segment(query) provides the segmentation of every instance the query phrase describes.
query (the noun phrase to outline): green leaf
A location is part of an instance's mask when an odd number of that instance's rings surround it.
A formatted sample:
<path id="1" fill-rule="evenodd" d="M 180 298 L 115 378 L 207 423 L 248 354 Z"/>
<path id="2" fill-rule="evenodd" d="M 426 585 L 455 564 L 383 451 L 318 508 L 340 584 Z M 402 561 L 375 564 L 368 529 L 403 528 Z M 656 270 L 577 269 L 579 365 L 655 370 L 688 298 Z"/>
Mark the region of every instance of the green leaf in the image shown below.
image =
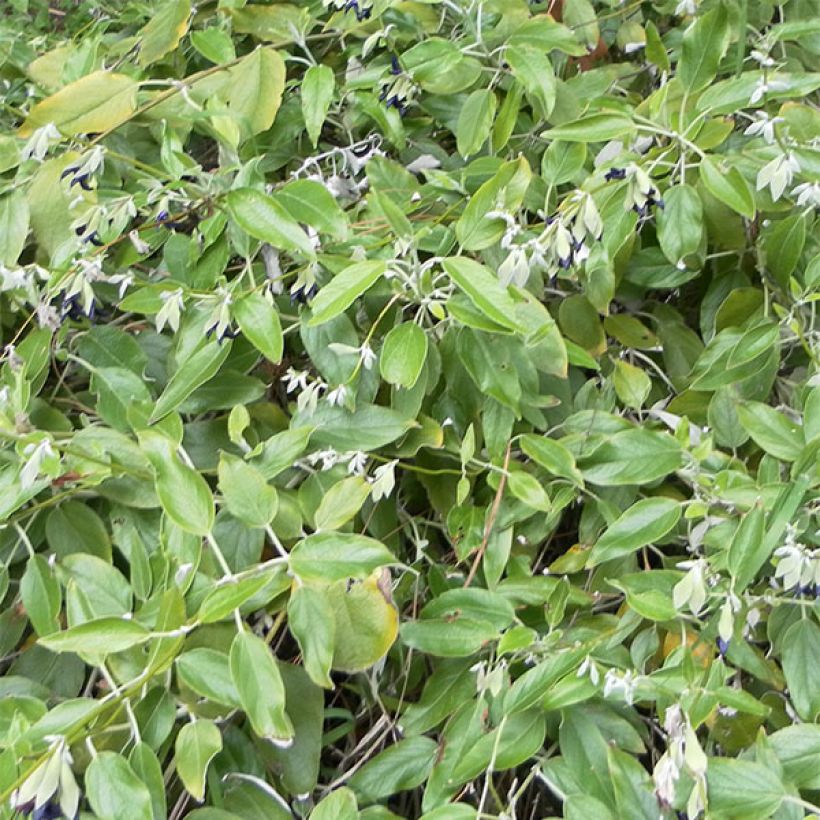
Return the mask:
<path id="1" fill-rule="evenodd" d="M 462 157 L 466 158 L 479 150 L 489 137 L 496 110 L 497 100 L 493 91 L 489 89 L 476 89 L 467 97 L 460 111 L 456 127 L 457 148 Z"/>
<path id="2" fill-rule="evenodd" d="M 729 25 L 729 16 L 725 6 L 721 4 L 699 17 L 688 29 L 683 36 L 681 55 L 678 65 L 677 76 L 685 89 L 690 93 L 702 90 L 715 78 L 719 65 L 728 45 Z"/>
<path id="3" fill-rule="evenodd" d="M 56 93 L 35 105 L 20 129 L 20 136 L 27 137 L 35 130 L 51 122 L 63 133 L 70 136 L 95 132 L 103 132 L 114 128 L 130 118 L 136 107 L 138 83 L 129 76 L 106 71 L 96 71 L 69 84 Z"/>
<path id="4" fill-rule="evenodd" d="M 542 133 L 540 137 L 551 140 L 561 140 L 569 142 L 586 143 L 606 142 L 610 140 L 625 138 L 631 135 L 635 130 L 635 126 L 632 120 L 623 114 L 615 113 L 599 113 L 585 116 L 581 118 L 558 126 Z"/>
<path id="5" fill-rule="evenodd" d="M 198 619 L 205 623 L 210 623 L 222 620 L 235 610 L 261 593 L 266 593 L 268 601 L 289 587 L 289 583 L 280 566 L 257 575 L 228 581 L 210 589 L 201 604 L 198 613 Z"/>
<path id="6" fill-rule="evenodd" d="M 218 468 L 219 488 L 227 507 L 234 516 L 250 527 L 265 527 L 274 519 L 278 508 L 278 497 L 276 489 L 268 484 L 261 473 L 252 465 L 237 457 L 222 452 Z"/>
<path id="7" fill-rule="evenodd" d="M 619 359 L 614 362 L 612 378 L 613 386 L 618 397 L 625 406 L 635 409 L 640 409 L 648 397 L 652 387 L 651 379 L 642 369 L 623 360 Z"/>
<path id="8" fill-rule="evenodd" d="M 285 689 L 279 670 L 270 648 L 262 639 L 244 629 L 235 636 L 230 648 L 230 668 L 232 677 L 244 710 L 255 732 L 260 738 L 287 745 L 293 737 L 293 726 L 285 711 Z"/>
<path id="9" fill-rule="evenodd" d="M 740 760 L 725 758 L 710 758 L 708 762 L 707 776 L 709 811 L 733 817 L 767 817 L 773 815 L 782 803 L 785 792 L 776 772 L 764 765 L 747 760 Z"/>
<path id="10" fill-rule="evenodd" d="M 513 496 L 532 509 L 544 512 L 549 512 L 552 506 L 550 498 L 544 488 L 533 475 L 523 471 L 514 471 L 509 474 L 507 482 L 510 491 Z"/>
<path id="11" fill-rule="evenodd" d="M 312 260 L 316 257 L 315 251 L 307 235 L 295 220 L 290 216 L 282 205 L 269 196 L 249 188 L 241 188 L 230 192 L 225 200 L 231 216 L 242 230 L 254 238 L 264 241 L 276 248 L 300 252 Z"/>
<path id="12" fill-rule="evenodd" d="M 177 368 L 156 403 L 151 418 L 151 423 L 158 421 L 177 408 L 200 386 L 216 375 L 230 352 L 231 343 L 214 340 L 205 344 L 182 361 L 178 363 Z"/>
<path id="13" fill-rule="evenodd" d="M 57 653 L 71 652 L 102 656 L 122 651 L 150 640 L 151 632 L 136 621 L 110 617 L 88 621 L 60 632 L 55 632 L 40 638 L 38 642 L 47 649 Z"/>
<path id="14" fill-rule="evenodd" d="M 504 55 L 513 75 L 521 82 L 529 98 L 536 102 L 540 116 L 544 119 L 548 119 L 555 105 L 556 93 L 556 80 L 551 62 L 541 49 L 523 44 L 517 45 L 513 44 L 506 47 Z"/>
<path id="15" fill-rule="evenodd" d="M 583 478 L 576 465 L 573 455 L 566 447 L 556 440 L 531 434 L 526 434 L 520 438 L 521 449 L 528 456 L 552 475 L 565 478 L 579 486 L 583 486 Z"/>
<path id="16" fill-rule="evenodd" d="M 283 341 L 282 330 L 278 314 L 272 305 L 260 293 L 250 293 L 232 304 L 232 313 L 245 337 L 272 363 L 277 363 L 282 360 L 283 348 Z"/>
<path id="17" fill-rule="evenodd" d="M 366 452 L 377 449 L 391 443 L 402 436 L 416 424 L 397 411 L 375 405 L 359 404 L 354 414 L 343 408 L 322 404 L 314 413 L 297 413 L 292 420 L 294 427 L 315 425 L 310 434 L 311 443 L 317 447 L 330 447 L 342 452 L 354 449 Z"/>
<path id="18" fill-rule="evenodd" d="M 477 653 L 489 643 L 499 638 L 499 632 L 491 622 L 464 618 L 455 619 L 428 619 L 403 623 L 400 632 L 403 643 L 416 650 L 438 657 L 466 657 Z"/>
<path id="19" fill-rule="evenodd" d="M 200 719 L 186 724 L 180 729 L 175 742 L 175 760 L 176 770 L 186 790 L 200 803 L 204 800 L 206 783 L 205 779 L 209 764 L 215 755 L 221 751 L 223 744 L 221 732 L 212 721 Z"/>
<path id="20" fill-rule="evenodd" d="M 686 257 L 696 252 L 700 245 L 703 233 L 703 213 L 701 201 L 695 189 L 688 185 L 681 184 L 669 188 L 664 195 L 665 207 L 657 213 L 658 235 L 660 246 L 669 262 L 676 266 L 682 264 Z"/>
<path id="21" fill-rule="evenodd" d="M 353 790 L 343 786 L 334 790 L 317 804 L 309 816 L 310 820 L 358 820 L 359 816 L 357 800 Z"/>
<path id="22" fill-rule="evenodd" d="M 362 803 L 372 803 L 398 792 L 414 788 L 423 782 L 428 776 L 436 757 L 438 746 L 434 740 L 421 736 L 402 740 L 388 747 L 367 763 L 347 781 Z"/>
<path id="23" fill-rule="evenodd" d="M 452 280 L 467 296 L 474 305 L 487 317 L 503 327 L 513 330 L 519 329 L 515 316 L 515 305 L 508 291 L 491 271 L 483 265 L 467 257 L 458 256 L 444 259 L 442 265 Z"/>
<path id="24" fill-rule="evenodd" d="M 0 264 L 7 266 L 15 266 L 25 245 L 29 227 L 29 207 L 28 202 L 22 191 L 17 190 L 0 198 Z"/>
<path id="25" fill-rule="evenodd" d="M 303 656 L 304 667 L 311 679 L 318 685 L 325 688 L 333 688 L 330 672 L 334 653 L 336 625 L 332 606 L 322 588 L 306 585 L 299 585 L 292 591 L 287 608 L 288 626 L 298 643 Z"/>
<path id="26" fill-rule="evenodd" d="M 427 334 L 414 322 L 405 322 L 391 329 L 385 338 L 379 361 L 381 375 L 388 383 L 409 389 L 415 385 L 421 373 L 427 356 L 428 346 Z"/>
<path id="27" fill-rule="evenodd" d="M 208 60 L 217 65 L 230 62 L 236 59 L 235 50 L 230 35 L 221 29 L 213 27 L 190 32 L 191 45 L 203 56 Z"/>
<path id="28" fill-rule="evenodd" d="M 717 199 L 735 211 L 748 219 L 754 219 L 756 208 L 753 192 L 743 176 L 736 167 L 730 167 L 726 170 L 722 170 L 708 157 L 703 157 L 700 162 L 699 169 L 700 178 L 707 190 Z"/>
<path id="29" fill-rule="evenodd" d="M 816 662 L 820 654 L 820 628 L 814 620 L 802 619 L 792 625 L 784 635 L 782 645 L 783 669 L 791 701 L 800 717 L 807 721 L 816 721 L 820 711 L 820 681 L 816 673 Z"/>
<path id="30" fill-rule="evenodd" d="M 273 199 L 284 207 L 291 216 L 299 222 L 309 225 L 318 231 L 327 233 L 339 239 L 346 239 L 348 231 L 348 219 L 335 199 L 324 185 L 310 179 L 301 179 L 290 182 L 275 192 Z"/>
<path id="31" fill-rule="evenodd" d="M 370 494 L 370 485 L 362 476 L 348 476 L 335 484 L 325 493 L 315 513 L 314 519 L 316 531 L 335 530 L 340 528 L 357 514 Z"/>
<path id="32" fill-rule="evenodd" d="M 682 451 L 677 441 L 669 435 L 641 428 L 616 433 L 605 440 L 594 452 L 578 464 L 585 481 L 603 486 L 636 485 L 648 484 L 661 478 L 678 469 L 682 463 Z"/>
<path id="33" fill-rule="evenodd" d="M 163 509 L 172 520 L 182 529 L 196 535 L 204 535 L 211 531 L 214 518 L 214 505 L 211 492 L 205 479 L 196 471 L 182 462 L 171 441 L 161 433 L 149 430 L 138 432 L 140 443 L 154 470 L 157 494 Z"/>
<path id="34" fill-rule="evenodd" d="M 317 146 L 320 134 L 332 100 L 335 86 L 335 79 L 333 71 L 329 65 L 315 65 L 308 68 L 304 75 L 301 85 L 301 107 L 308 135 L 314 148 Z"/>
<path id="35" fill-rule="evenodd" d="M 152 802 L 148 788 L 138 777 L 129 763 L 120 755 L 111 751 L 100 751 L 91 761 L 85 773 L 85 792 L 92 809 L 98 817 L 113 820 L 153 820 Z"/>
<path id="36" fill-rule="evenodd" d="M 61 589 L 47 561 L 43 556 L 35 554 L 30 557 L 20 581 L 20 593 L 26 613 L 36 633 L 41 637 L 57 632 L 59 628 L 58 616 L 61 610 L 62 600 Z"/>
<path id="37" fill-rule="evenodd" d="M 782 289 L 786 289 L 791 275 L 796 269 L 805 245 L 807 229 L 805 218 L 800 214 L 795 214 L 777 222 L 765 235 L 763 246 L 766 256 L 766 266 Z"/>
<path id="38" fill-rule="evenodd" d="M 228 657 L 225 653 L 205 647 L 199 647 L 183 653 L 176 658 L 175 665 L 178 680 L 198 695 L 213 701 L 237 708 L 241 707 L 238 693 L 231 677 Z"/>
<path id="39" fill-rule="evenodd" d="M 755 504 L 752 508 L 742 519 L 729 546 L 727 564 L 734 581 L 734 588 L 737 593 L 741 593 L 755 577 L 769 557 L 767 546 L 764 540 L 764 513 L 761 504 Z"/>
<path id="40" fill-rule="evenodd" d="M 396 563 L 394 556 L 384 545 L 372 538 L 352 533 L 338 533 L 328 532 L 311 535 L 299 542 L 290 553 L 290 565 L 291 571 L 305 581 L 319 581 L 328 583 L 349 578 L 362 578 L 370 574 L 374 569 Z"/>
<path id="41" fill-rule="evenodd" d="M 231 70 L 229 101 L 229 107 L 232 113 L 238 117 L 248 136 L 252 136 L 269 129 L 273 123 L 280 106 L 285 85 L 286 71 L 284 60 L 278 52 L 269 48 L 258 48 L 242 59 Z"/>
<path id="42" fill-rule="evenodd" d="M 350 265 L 334 276 L 332 280 L 321 289 L 310 305 L 312 314 L 307 326 L 316 326 L 328 321 L 343 312 L 360 296 L 378 281 L 386 272 L 387 264 L 380 260 L 368 260 Z"/>
<path id="43" fill-rule="evenodd" d="M 796 460 L 801 454 L 804 444 L 803 434 L 800 426 L 773 408 L 760 402 L 745 402 L 737 405 L 737 414 L 742 426 L 761 449 L 777 458 L 790 462 Z"/>
<path id="44" fill-rule="evenodd" d="M 589 567 L 630 554 L 641 547 L 656 542 L 665 536 L 676 526 L 682 511 L 681 503 L 671 498 L 657 497 L 640 500 L 625 511 L 613 524 L 609 526 L 601 538 L 595 543 L 587 563 Z"/>

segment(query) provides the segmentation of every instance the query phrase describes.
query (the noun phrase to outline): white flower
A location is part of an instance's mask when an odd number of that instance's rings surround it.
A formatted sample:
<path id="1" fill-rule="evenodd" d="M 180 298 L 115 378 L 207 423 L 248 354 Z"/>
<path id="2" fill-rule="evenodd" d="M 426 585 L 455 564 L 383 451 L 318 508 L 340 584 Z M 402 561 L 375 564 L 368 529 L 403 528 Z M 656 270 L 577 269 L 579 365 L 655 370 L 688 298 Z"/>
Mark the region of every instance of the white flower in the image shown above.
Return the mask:
<path id="1" fill-rule="evenodd" d="M 673 603 L 676 609 L 681 609 L 687 604 L 693 615 L 697 615 L 704 605 L 706 598 L 706 591 L 705 576 L 708 569 L 708 564 L 705 559 L 698 559 L 691 561 L 686 561 L 677 564 L 678 568 L 689 570 L 687 574 L 673 589 Z"/>
<path id="2" fill-rule="evenodd" d="M 579 667 L 575 677 L 583 677 L 588 674 L 591 682 L 597 686 L 600 679 L 600 675 L 596 664 L 588 654 Z"/>
<path id="3" fill-rule="evenodd" d="M 781 80 L 772 80 L 765 77 L 759 78 L 749 98 L 749 104 L 754 105 L 762 101 L 769 91 L 781 91 L 789 88 L 789 84 Z"/>
<path id="4" fill-rule="evenodd" d="M 757 175 L 756 188 L 761 190 L 769 186 L 772 198 L 775 202 L 781 197 L 786 188 L 791 185 L 794 174 L 800 171 L 800 164 L 791 152 L 776 157 L 764 166 Z"/>
<path id="5" fill-rule="evenodd" d="M 332 406 L 342 406 L 346 399 L 348 393 L 348 389 L 345 384 L 341 384 L 326 394 L 326 401 Z"/>
<path id="6" fill-rule="evenodd" d="M 366 370 L 370 370 L 378 358 L 368 343 L 363 343 L 359 350 L 359 354 L 362 364 Z"/>
<path id="7" fill-rule="evenodd" d="M 767 68 L 775 66 L 775 61 L 768 54 L 758 50 L 752 50 L 750 53 L 751 58 L 755 60 L 760 65 Z"/>
<path id="8" fill-rule="evenodd" d="M 55 307 L 47 303 L 39 303 L 36 308 L 37 321 L 40 327 L 46 327 L 52 330 L 56 330 L 60 325 L 60 318 L 59 313 Z"/>
<path id="9" fill-rule="evenodd" d="M 374 502 L 377 502 L 383 498 L 389 497 L 393 490 L 395 485 L 395 470 L 398 460 L 393 460 L 377 468 L 374 472 L 373 478 L 371 482 L 371 496 Z"/>
<path id="10" fill-rule="evenodd" d="M 523 246 L 517 246 L 512 248 L 506 258 L 501 264 L 498 269 L 498 275 L 501 282 L 504 286 L 512 284 L 522 288 L 526 285 L 530 272 L 530 268 L 526 251 Z"/>
<path id="11" fill-rule="evenodd" d="M 354 451 L 350 457 L 350 460 L 348 464 L 348 474 L 353 475 L 363 475 L 366 469 L 368 457 L 367 454 L 361 451 Z"/>
<path id="12" fill-rule="evenodd" d="M 147 255 L 151 250 L 149 243 L 148 243 L 140 237 L 138 231 L 135 229 L 128 233 L 128 238 L 139 255 Z"/>
<path id="13" fill-rule="evenodd" d="M 266 243 L 262 246 L 261 253 L 266 275 L 271 293 L 277 295 L 283 293 L 282 272 L 280 262 L 279 251 Z"/>
<path id="14" fill-rule="evenodd" d="M 670 806 L 674 802 L 676 783 L 680 775 L 681 768 L 674 758 L 669 752 L 665 752 L 658 761 L 653 771 L 652 776 L 655 787 L 655 793 L 658 800 L 663 806 Z"/>
<path id="15" fill-rule="evenodd" d="M 771 144 L 775 142 L 775 126 L 785 120 L 781 117 L 771 117 L 765 112 L 759 111 L 754 113 L 755 120 L 744 130 L 744 134 L 748 136 L 762 136 L 766 143 Z"/>
<path id="16" fill-rule="evenodd" d="M 605 675 L 603 695 L 607 697 L 611 694 L 616 693 L 621 695 L 627 704 L 631 705 L 633 701 L 635 689 L 638 681 L 630 670 L 620 673 L 614 669 L 608 669 Z"/>
<path id="17" fill-rule="evenodd" d="M 806 182 L 795 187 L 792 191 L 792 195 L 797 197 L 797 205 L 801 207 L 810 206 L 816 208 L 820 207 L 820 182 L 814 182 L 810 183 Z"/>
<path id="18" fill-rule="evenodd" d="M 300 412 L 307 411 L 312 414 L 316 409 L 321 392 L 325 390 L 327 385 L 322 380 L 317 380 L 302 390 L 297 399 L 297 407 Z"/>
<path id="19" fill-rule="evenodd" d="M 23 268 L 9 269 L 0 263 L 0 292 L 27 288 L 31 283 L 31 274 Z"/>
<path id="20" fill-rule="evenodd" d="M 303 390 L 307 389 L 307 383 L 308 373 L 304 371 L 297 371 L 292 367 L 288 367 L 287 371 L 281 379 L 283 382 L 287 382 L 285 391 L 289 394 L 293 392 L 297 389 Z"/>
<path id="21" fill-rule="evenodd" d="M 163 291 L 160 295 L 163 305 L 158 312 L 155 318 L 156 329 L 159 334 L 162 330 L 166 323 L 175 332 L 179 329 L 180 315 L 184 307 L 184 296 L 181 288 L 173 291 Z"/>
<path id="22" fill-rule="evenodd" d="M 699 0 L 680 0 L 676 6 L 674 14 L 677 16 L 692 16 L 696 14 Z"/>
<path id="23" fill-rule="evenodd" d="M 53 459 L 58 458 L 52 447 L 49 439 L 42 439 L 39 443 L 26 445 L 23 451 L 28 460 L 21 470 L 19 475 L 20 485 L 23 490 L 28 490 L 34 485 L 44 463 L 48 459 Z"/>
<path id="24" fill-rule="evenodd" d="M 49 123 L 34 131 L 29 139 L 21 151 L 21 158 L 23 161 L 32 158 L 40 162 L 43 160 L 50 146 L 50 140 L 61 139 L 61 134 L 53 123 Z"/>

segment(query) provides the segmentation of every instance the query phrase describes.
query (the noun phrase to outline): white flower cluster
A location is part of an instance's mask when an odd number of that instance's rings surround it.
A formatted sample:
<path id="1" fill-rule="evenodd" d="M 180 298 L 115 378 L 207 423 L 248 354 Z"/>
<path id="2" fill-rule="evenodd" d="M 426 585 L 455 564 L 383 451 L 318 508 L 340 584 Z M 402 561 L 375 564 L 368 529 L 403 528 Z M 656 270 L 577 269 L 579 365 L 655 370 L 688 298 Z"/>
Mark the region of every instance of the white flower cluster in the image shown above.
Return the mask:
<path id="1" fill-rule="evenodd" d="M 582 264 L 589 256 L 589 240 L 600 241 L 603 230 L 603 224 L 592 196 L 587 192 L 576 190 L 563 201 L 556 215 L 547 219 L 541 235 L 514 245 L 514 239 L 523 231 L 516 219 L 509 213 L 503 210 L 488 211 L 487 217 L 505 220 L 507 227 L 500 244 L 509 253 L 498 269 L 499 278 L 504 285 L 514 284 L 519 287 L 525 286 L 531 271 L 535 269 L 553 276 L 561 269 L 567 270 L 574 265 Z"/>
<path id="2" fill-rule="evenodd" d="M 775 578 L 780 580 L 785 591 L 794 589 L 801 590 L 811 586 L 820 587 L 820 549 L 809 550 L 806 545 L 797 541 L 797 528 L 793 523 L 789 523 L 787 527 L 784 544 L 774 551 L 774 555 L 778 560 L 775 572 Z"/>
<path id="3" fill-rule="evenodd" d="M 653 772 L 653 778 L 657 799 L 665 808 L 669 808 L 675 800 L 676 785 L 684 768 L 694 781 L 686 809 L 687 816 L 694 818 L 706 807 L 706 778 L 707 758 L 689 721 L 677 703 L 667 708 L 664 720 L 664 728 L 667 734 L 667 749 L 658 761 Z"/>

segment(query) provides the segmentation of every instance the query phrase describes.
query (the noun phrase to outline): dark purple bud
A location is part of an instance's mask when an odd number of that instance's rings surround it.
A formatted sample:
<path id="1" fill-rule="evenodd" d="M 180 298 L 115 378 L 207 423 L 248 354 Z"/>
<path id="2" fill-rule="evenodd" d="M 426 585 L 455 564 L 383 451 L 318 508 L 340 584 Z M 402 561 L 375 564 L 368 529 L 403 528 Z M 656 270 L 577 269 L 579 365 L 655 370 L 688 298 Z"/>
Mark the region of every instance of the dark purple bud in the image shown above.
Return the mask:
<path id="1" fill-rule="evenodd" d="M 393 54 L 391 57 L 391 73 L 394 75 L 400 75 L 402 72 L 402 70 L 397 57 Z"/>
<path id="2" fill-rule="evenodd" d="M 665 204 L 662 198 L 658 198 L 655 202 L 655 206 L 660 209 L 663 210 L 665 209 Z"/>
<path id="3" fill-rule="evenodd" d="M 573 250 L 577 252 L 583 248 L 583 241 L 575 238 L 574 236 L 573 239 L 572 243 L 573 247 Z"/>
<path id="4" fill-rule="evenodd" d="M 61 180 L 70 175 L 74 175 L 79 169 L 79 166 L 69 166 L 61 173 L 60 178 Z"/>
<path id="5" fill-rule="evenodd" d="M 408 110 L 408 105 L 404 104 L 399 107 L 399 112 L 401 117 L 405 116 Z"/>
<path id="6" fill-rule="evenodd" d="M 92 190 L 92 186 L 88 182 L 89 178 L 87 174 L 82 174 L 84 175 L 75 176 L 70 183 L 70 188 L 77 184 L 79 184 L 83 190 L 90 191 Z"/>
<path id="7" fill-rule="evenodd" d="M 607 181 L 616 180 L 621 180 L 625 178 L 626 174 L 625 169 L 619 168 L 612 168 L 605 173 L 605 178 Z"/>
<path id="8" fill-rule="evenodd" d="M 564 258 L 559 259 L 559 264 L 562 269 L 567 270 L 571 266 L 572 260 L 571 255 Z"/>
<path id="9" fill-rule="evenodd" d="M 167 210 L 161 210 L 157 215 L 156 219 L 157 223 L 162 223 L 168 220 L 169 214 Z"/>
<path id="10" fill-rule="evenodd" d="M 356 17 L 358 22 L 362 22 L 364 20 L 370 19 L 372 13 L 370 8 L 365 8 L 357 11 Z"/>
<path id="11" fill-rule="evenodd" d="M 728 651 L 729 645 L 729 641 L 724 641 L 722 638 L 718 637 L 717 642 L 717 647 L 721 657 L 725 657 L 726 652 Z"/>
<path id="12" fill-rule="evenodd" d="M 389 88 L 387 85 L 383 85 L 380 92 L 379 97 L 379 101 L 384 101 L 386 97 L 389 90 Z"/>
<path id="13" fill-rule="evenodd" d="M 97 247 L 103 247 L 105 243 L 100 240 L 96 232 L 94 232 L 87 237 L 85 241 L 88 242 Z"/>

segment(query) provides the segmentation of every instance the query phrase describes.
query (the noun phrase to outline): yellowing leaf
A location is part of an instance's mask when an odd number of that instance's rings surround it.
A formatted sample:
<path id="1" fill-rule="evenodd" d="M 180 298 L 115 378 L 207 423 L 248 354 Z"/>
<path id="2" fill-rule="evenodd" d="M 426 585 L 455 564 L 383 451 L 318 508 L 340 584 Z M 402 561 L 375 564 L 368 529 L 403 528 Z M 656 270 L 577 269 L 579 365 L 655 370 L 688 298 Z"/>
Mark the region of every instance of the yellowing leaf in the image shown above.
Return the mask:
<path id="1" fill-rule="evenodd" d="M 360 671 L 371 666 L 384 656 L 398 635 L 398 613 L 392 601 L 389 571 L 382 569 L 373 573 L 360 583 L 338 582 L 327 588 L 327 596 L 333 611 L 336 625 L 333 669 L 350 673 Z"/>
<path id="2" fill-rule="evenodd" d="M 137 35 L 141 41 L 138 59 L 139 64 L 144 67 L 158 60 L 177 47 L 180 41 L 187 31 L 191 9 L 189 0 L 166 0 L 148 22 Z"/>
<path id="3" fill-rule="evenodd" d="M 270 128 L 280 106 L 285 84 L 286 71 L 284 61 L 279 53 L 270 49 L 259 48 L 240 61 L 231 71 L 229 107 L 236 114 L 244 128 L 247 136 L 252 136 Z"/>
<path id="4" fill-rule="evenodd" d="M 72 135 L 105 131 L 115 127 L 128 119 L 136 108 L 137 81 L 125 75 L 103 71 L 97 71 L 74 82 L 34 106 L 18 133 L 22 137 L 27 137 L 35 130 L 51 122 L 64 134 Z"/>

